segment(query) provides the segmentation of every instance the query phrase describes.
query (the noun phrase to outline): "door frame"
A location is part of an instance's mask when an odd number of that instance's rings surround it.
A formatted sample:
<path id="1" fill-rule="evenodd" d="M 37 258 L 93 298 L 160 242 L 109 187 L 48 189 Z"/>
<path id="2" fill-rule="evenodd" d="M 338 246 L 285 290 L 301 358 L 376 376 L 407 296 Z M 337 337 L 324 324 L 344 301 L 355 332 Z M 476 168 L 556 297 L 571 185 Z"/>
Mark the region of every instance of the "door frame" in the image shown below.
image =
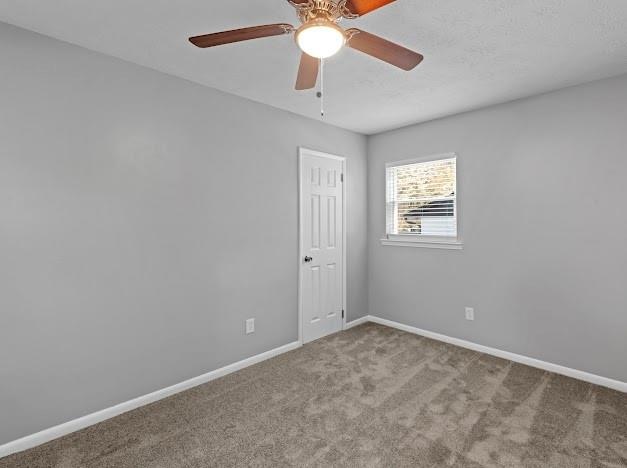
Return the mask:
<path id="1" fill-rule="evenodd" d="M 303 212 L 302 208 L 303 196 L 303 188 L 301 183 L 303 175 L 303 160 L 305 156 L 312 156 L 341 161 L 343 178 L 342 185 L 342 276 L 342 310 L 344 311 L 342 319 L 342 330 L 346 330 L 347 316 L 348 312 L 346 307 L 347 301 L 346 295 L 347 287 L 347 196 L 347 189 L 346 191 L 347 179 L 346 172 L 347 161 L 345 157 L 310 149 L 299 145 L 298 150 L 298 256 L 297 260 L 298 274 L 298 342 L 303 345 L 303 318 L 302 289 L 303 273 L 302 269 L 303 249 L 302 235 L 303 231 Z"/>

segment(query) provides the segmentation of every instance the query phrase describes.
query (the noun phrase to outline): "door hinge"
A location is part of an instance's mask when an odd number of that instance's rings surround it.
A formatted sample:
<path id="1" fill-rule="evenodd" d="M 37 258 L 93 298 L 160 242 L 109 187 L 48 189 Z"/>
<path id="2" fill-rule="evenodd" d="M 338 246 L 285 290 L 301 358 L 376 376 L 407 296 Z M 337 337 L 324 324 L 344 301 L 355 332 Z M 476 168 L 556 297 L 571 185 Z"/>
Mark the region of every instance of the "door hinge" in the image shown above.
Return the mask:
<path id="1" fill-rule="evenodd" d="M 346 311 L 342 310 L 342 319 L 345 318 L 345 312 Z"/>
<path id="2" fill-rule="evenodd" d="M 340 178 L 341 182 L 344 182 L 344 175 L 345 174 L 341 173 Z"/>

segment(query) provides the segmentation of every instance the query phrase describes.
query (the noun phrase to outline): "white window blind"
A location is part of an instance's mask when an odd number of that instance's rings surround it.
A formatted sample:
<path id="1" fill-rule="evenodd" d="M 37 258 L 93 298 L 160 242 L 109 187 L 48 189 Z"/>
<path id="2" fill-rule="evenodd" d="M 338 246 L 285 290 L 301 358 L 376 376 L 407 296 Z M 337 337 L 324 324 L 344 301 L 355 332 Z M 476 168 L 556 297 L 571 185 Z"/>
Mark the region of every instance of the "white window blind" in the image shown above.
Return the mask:
<path id="1" fill-rule="evenodd" d="M 391 164 L 386 168 L 387 202 L 387 236 L 399 235 L 408 238 L 412 237 L 421 239 L 436 238 L 457 238 L 457 217 L 456 156 L 441 159 L 419 162 Z"/>

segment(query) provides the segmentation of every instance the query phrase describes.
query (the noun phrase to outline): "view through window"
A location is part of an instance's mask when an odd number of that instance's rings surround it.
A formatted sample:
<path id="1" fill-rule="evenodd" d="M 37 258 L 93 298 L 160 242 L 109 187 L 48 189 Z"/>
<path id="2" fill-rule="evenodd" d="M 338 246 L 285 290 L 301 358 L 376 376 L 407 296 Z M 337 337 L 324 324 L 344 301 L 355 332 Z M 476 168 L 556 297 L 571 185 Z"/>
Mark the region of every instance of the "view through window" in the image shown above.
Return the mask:
<path id="1" fill-rule="evenodd" d="M 423 238 L 432 237 L 442 237 L 453 238 L 457 237 L 456 163 L 456 157 L 420 162 L 402 163 L 388 165 L 386 170 L 387 196 L 387 235 L 411 235 Z"/>

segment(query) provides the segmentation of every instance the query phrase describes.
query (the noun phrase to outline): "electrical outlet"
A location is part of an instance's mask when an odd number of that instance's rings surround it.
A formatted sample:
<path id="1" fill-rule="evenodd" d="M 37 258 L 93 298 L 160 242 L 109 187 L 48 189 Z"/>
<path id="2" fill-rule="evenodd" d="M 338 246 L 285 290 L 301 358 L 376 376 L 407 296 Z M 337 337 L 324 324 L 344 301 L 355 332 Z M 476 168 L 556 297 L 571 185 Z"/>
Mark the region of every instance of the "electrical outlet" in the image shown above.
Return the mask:
<path id="1" fill-rule="evenodd" d="M 255 319 L 253 318 L 246 320 L 246 334 L 251 334 L 255 332 Z"/>
<path id="2" fill-rule="evenodd" d="M 465 310 L 465 316 L 466 320 L 473 321 L 474 321 L 474 308 L 468 307 L 466 307 Z"/>

